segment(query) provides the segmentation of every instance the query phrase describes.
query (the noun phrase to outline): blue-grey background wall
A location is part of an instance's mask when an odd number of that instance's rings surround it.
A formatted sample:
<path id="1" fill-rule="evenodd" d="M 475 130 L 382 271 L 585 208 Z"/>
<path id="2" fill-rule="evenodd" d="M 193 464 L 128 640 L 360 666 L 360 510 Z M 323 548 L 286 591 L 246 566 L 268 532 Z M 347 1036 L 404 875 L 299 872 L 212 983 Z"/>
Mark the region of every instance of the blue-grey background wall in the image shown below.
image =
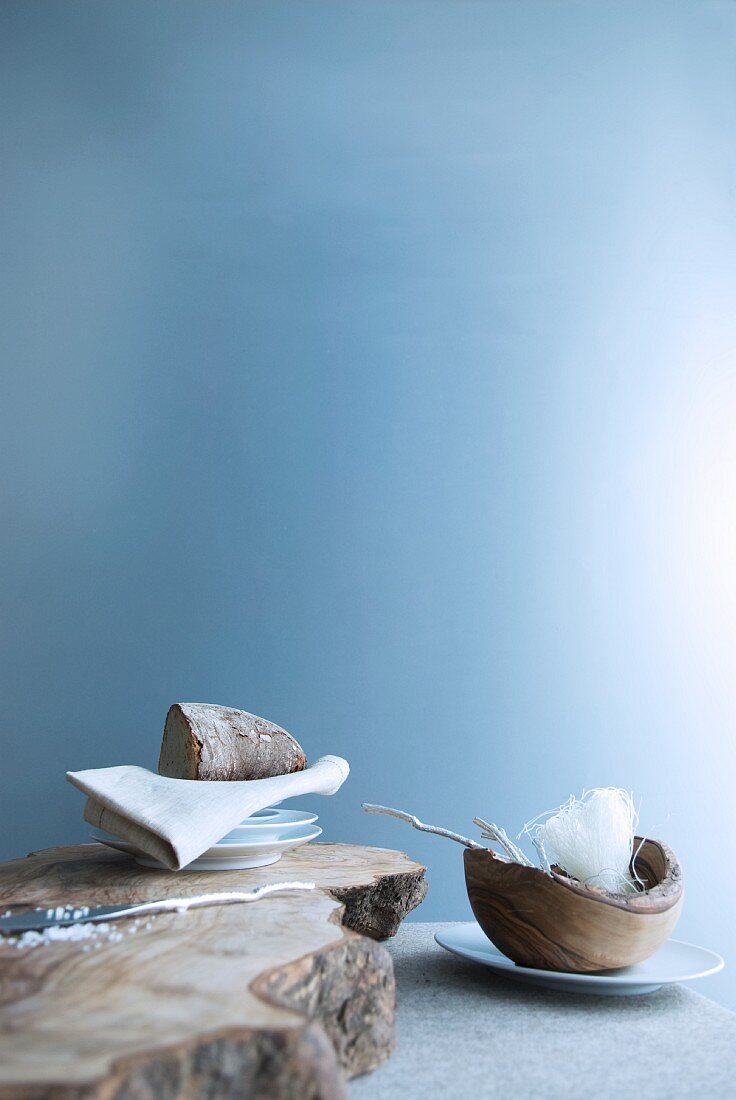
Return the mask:
<path id="1" fill-rule="evenodd" d="M 3 0 L 2 23 L 2 567 L 3 857 L 85 836 L 80 796 L 64 783 L 64 770 L 132 761 L 154 767 L 166 708 L 175 699 L 221 702 L 261 713 L 291 729 L 313 757 L 328 750 L 350 758 L 353 776 L 338 797 L 319 805 L 328 837 L 402 847 L 429 864 L 431 891 L 419 918 L 467 918 L 458 848 L 359 812 L 364 798 L 401 806 L 461 830 L 479 813 L 516 831 L 526 819 L 590 785 L 622 784 L 641 798 L 641 827 L 668 840 L 684 860 L 689 892 L 680 935 L 734 955 L 734 717 L 736 657 L 736 5 L 725 3 L 198 2 Z M 736 1006 L 736 986 L 726 974 L 703 988 Z"/>

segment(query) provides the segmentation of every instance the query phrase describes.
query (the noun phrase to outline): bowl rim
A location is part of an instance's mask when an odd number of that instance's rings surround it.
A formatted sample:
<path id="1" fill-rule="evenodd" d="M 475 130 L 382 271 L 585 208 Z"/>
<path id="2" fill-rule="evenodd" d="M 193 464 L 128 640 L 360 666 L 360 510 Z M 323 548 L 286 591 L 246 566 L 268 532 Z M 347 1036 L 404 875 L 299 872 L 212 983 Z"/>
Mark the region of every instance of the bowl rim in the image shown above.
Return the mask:
<path id="1" fill-rule="evenodd" d="M 590 885 L 571 878 L 560 871 L 552 870 L 551 879 L 568 891 L 582 898 L 635 914 L 646 915 L 666 912 L 679 903 L 683 896 L 683 885 L 680 865 L 673 851 L 663 842 L 652 838 L 636 836 L 635 841 L 635 859 L 642 855 L 647 844 L 658 847 L 665 861 L 665 872 L 661 881 L 654 887 L 640 893 L 624 896 L 614 895 L 597 886 Z M 541 868 L 519 864 L 502 857 L 491 849 L 466 848 L 464 855 L 466 863 L 474 863 L 478 868 L 480 859 L 490 856 L 494 873 L 502 876 L 507 868 L 512 868 L 515 875 L 521 874 L 532 882 L 539 876 L 549 879 L 549 875 Z"/>

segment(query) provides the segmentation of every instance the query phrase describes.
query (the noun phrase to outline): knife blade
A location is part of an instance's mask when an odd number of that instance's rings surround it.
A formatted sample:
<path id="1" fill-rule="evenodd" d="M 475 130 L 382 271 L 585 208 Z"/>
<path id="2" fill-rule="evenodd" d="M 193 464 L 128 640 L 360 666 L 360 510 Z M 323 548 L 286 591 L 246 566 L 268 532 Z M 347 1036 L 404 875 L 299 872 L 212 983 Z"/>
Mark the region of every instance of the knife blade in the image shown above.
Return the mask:
<path id="1" fill-rule="evenodd" d="M 147 902 L 100 906 L 59 906 L 42 909 L 36 909 L 15 914 L 10 912 L 0 917 L 0 934 L 13 935 L 29 931 L 40 931 L 52 927 L 59 927 L 82 923 L 106 921 L 163 912 L 185 912 L 189 909 L 203 906 L 254 902 L 271 893 L 315 890 L 315 882 L 278 882 L 261 886 L 249 891 L 231 891 L 163 899 Z"/>

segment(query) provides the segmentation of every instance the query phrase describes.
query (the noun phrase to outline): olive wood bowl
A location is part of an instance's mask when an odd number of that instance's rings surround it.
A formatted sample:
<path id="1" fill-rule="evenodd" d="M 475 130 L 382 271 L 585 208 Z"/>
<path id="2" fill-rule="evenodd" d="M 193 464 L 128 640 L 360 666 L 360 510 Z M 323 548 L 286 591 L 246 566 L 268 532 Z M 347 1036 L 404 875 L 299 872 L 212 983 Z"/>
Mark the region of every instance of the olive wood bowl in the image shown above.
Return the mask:
<path id="1" fill-rule="evenodd" d="M 554 867 L 551 875 L 537 868 L 514 863 L 497 855 L 490 849 L 466 848 L 464 855 L 466 886 L 472 910 L 485 935 L 511 960 L 524 967 L 580 973 L 600 971 L 632 965 L 649 957 L 668 939 L 677 921 L 684 901 L 681 868 L 673 852 L 663 842 L 636 837 L 635 842 L 635 870 L 647 889 L 623 898 L 566 876 Z"/>

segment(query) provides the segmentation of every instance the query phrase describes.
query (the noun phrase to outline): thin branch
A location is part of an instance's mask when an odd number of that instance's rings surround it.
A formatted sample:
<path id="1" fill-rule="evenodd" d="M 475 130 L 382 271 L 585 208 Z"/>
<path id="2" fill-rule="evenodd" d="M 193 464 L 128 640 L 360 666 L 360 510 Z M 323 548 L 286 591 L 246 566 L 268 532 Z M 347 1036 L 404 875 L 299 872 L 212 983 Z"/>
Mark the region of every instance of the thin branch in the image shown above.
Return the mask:
<path id="1" fill-rule="evenodd" d="M 552 869 L 542 837 L 537 833 L 532 836 L 532 842 L 537 852 L 541 867 L 547 875 L 552 875 Z"/>
<path id="2" fill-rule="evenodd" d="M 365 812 L 391 816 L 406 822 L 417 830 L 442 836 L 459 843 L 469 848 L 485 850 L 483 845 L 452 831 L 439 827 L 426 824 L 421 821 L 415 816 L 404 811 L 388 807 L 372 804 L 364 803 L 362 807 Z"/>
<path id="3" fill-rule="evenodd" d="M 494 840 L 501 846 L 512 861 L 527 866 L 534 866 L 523 851 L 512 842 L 502 828 L 476 817 L 472 822 L 484 830 L 483 835 L 486 839 Z"/>

